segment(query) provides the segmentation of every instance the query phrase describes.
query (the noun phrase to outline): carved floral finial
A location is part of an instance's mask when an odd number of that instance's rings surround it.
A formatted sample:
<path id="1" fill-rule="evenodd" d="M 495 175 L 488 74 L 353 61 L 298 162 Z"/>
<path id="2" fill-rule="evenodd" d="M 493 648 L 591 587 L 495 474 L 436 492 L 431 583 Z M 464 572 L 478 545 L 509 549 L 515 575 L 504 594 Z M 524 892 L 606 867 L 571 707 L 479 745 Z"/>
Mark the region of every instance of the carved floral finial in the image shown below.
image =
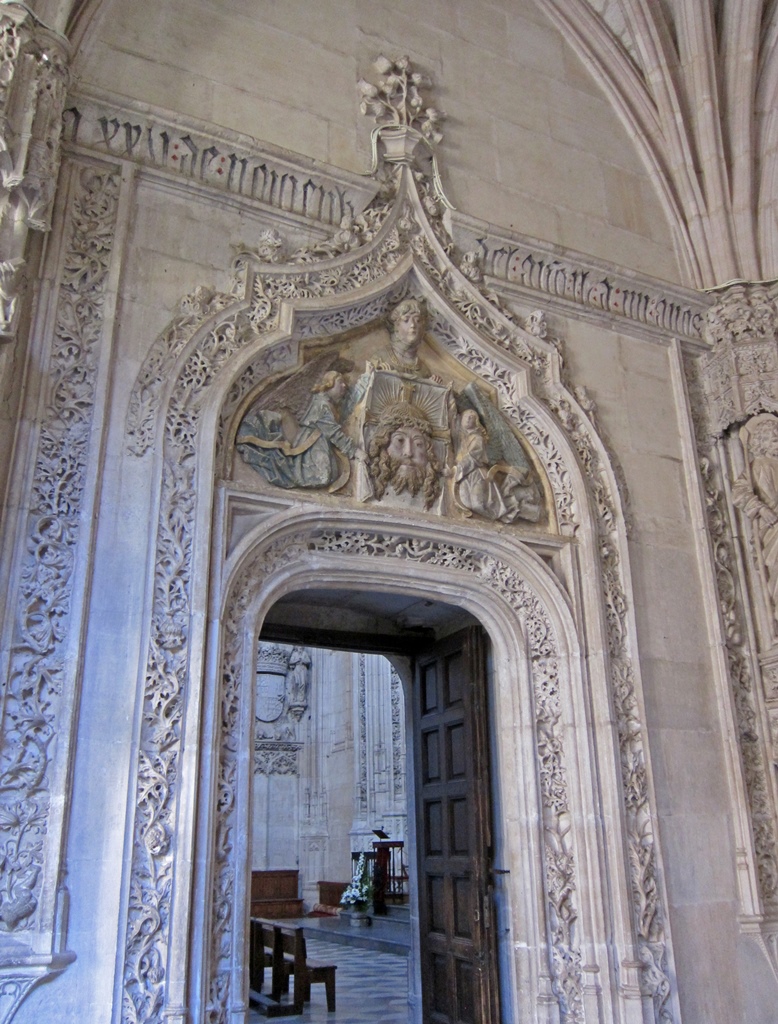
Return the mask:
<path id="1" fill-rule="evenodd" d="M 382 76 L 376 86 L 364 79 L 359 80 L 358 87 L 362 96 L 360 107 L 362 114 L 375 116 L 379 126 L 399 126 L 414 129 L 433 147 L 443 139 L 438 127 L 446 115 L 433 106 L 425 107 L 420 90 L 431 86 L 431 80 L 419 72 L 414 72 L 409 58 L 403 55 L 394 62 L 381 54 L 372 64 Z"/>
<path id="2" fill-rule="evenodd" d="M 388 164 L 412 166 L 416 162 L 416 177 L 428 177 L 428 167 L 420 166 L 416 161 L 420 144 L 425 144 L 432 167 L 432 184 L 434 198 L 450 209 L 454 208 L 444 194 L 436 160 L 435 148 L 443 137 L 438 127 L 446 115 L 433 106 L 426 106 L 421 90 L 432 85 L 426 76 L 413 70 L 410 59 L 404 55 L 393 61 L 381 54 L 373 63 L 380 76 L 377 85 L 360 78 L 357 85 L 361 96 L 360 111 L 365 115 L 373 116 L 377 122 L 371 136 L 373 159 L 370 175 L 375 175 L 378 168 L 378 139 L 383 142 L 383 158 Z"/>

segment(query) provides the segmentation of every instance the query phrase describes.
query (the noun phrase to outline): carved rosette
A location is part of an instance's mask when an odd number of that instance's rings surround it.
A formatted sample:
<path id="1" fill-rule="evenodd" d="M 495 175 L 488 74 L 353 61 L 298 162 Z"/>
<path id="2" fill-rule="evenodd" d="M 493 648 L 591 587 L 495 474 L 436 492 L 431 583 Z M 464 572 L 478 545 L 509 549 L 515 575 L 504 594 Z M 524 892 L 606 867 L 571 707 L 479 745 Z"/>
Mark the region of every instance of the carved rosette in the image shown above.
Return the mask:
<path id="1" fill-rule="evenodd" d="M 729 287 L 721 294 L 717 303 L 707 311 L 704 335 L 713 348 L 705 361 L 703 375 L 710 434 L 720 436 L 733 424 L 740 423 L 752 415 L 767 411 L 778 411 L 778 305 L 776 301 L 776 286 L 737 284 Z"/>
<path id="2" fill-rule="evenodd" d="M 65 38 L 44 27 L 21 5 L 5 5 L 0 16 L 0 224 L 0 340 L 12 340 L 18 327 L 21 294 L 25 284 L 24 263 L 27 233 L 29 229 L 48 231 L 60 162 L 60 139 L 68 76 L 69 49 Z"/>

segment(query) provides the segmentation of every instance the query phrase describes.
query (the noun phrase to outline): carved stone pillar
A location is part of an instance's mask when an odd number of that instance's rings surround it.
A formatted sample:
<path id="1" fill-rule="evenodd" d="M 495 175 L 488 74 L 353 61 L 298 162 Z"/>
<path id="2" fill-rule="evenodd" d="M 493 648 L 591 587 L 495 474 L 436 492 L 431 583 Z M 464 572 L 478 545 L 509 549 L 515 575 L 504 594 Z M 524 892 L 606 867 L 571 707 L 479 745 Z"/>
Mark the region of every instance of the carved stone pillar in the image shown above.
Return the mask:
<path id="1" fill-rule="evenodd" d="M 25 253 L 29 229 L 48 232 L 59 167 L 61 124 L 68 79 L 69 46 L 65 38 L 36 22 L 35 17 L 22 6 L 3 4 L 0 15 L 0 341 L 10 342 L 16 334 L 22 297 L 26 283 Z"/>
<path id="2" fill-rule="evenodd" d="M 742 899 L 743 921 L 771 936 L 778 926 L 778 744 L 775 740 L 775 723 L 778 717 L 778 410 L 778 286 L 739 284 L 728 287 L 708 311 L 705 336 L 712 349 L 700 360 L 686 360 L 696 421 L 697 440 L 711 549 L 719 599 L 719 617 L 725 645 L 734 728 L 737 733 L 744 790 L 747 797 L 753 856 L 754 898 Z"/>

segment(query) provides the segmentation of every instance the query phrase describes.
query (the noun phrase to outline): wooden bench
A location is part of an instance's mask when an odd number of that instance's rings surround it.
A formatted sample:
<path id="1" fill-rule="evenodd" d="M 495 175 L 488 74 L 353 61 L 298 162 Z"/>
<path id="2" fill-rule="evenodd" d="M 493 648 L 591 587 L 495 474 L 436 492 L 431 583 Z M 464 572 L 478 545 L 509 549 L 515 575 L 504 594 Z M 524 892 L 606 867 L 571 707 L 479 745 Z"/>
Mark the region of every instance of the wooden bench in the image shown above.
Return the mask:
<path id="1" fill-rule="evenodd" d="M 303 902 L 299 897 L 299 872 L 295 869 L 275 869 L 277 870 L 251 871 L 251 916 L 266 919 L 300 918 L 304 915 Z"/>
<path id="2" fill-rule="evenodd" d="M 260 1001 L 265 979 L 265 968 L 271 968 L 271 998 L 277 1001 L 280 997 L 281 992 L 288 991 L 288 975 L 285 968 L 280 942 L 273 922 L 251 917 L 250 922 L 249 964 L 249 979 L 250 999 Z"/>
<path id="3" fill-rule="evenodd" d="M 282 948 L 286 965 L 294 975 L 294 986 L 295 1002 L 297 1006 L 298 994 L 298 986 L 301 991 L 303 1003 L 311 1000 L 311 984 L 324 983 L 328 1013 L 336 1010 L 335 975 L 337 965 L 308 960 L 305 939 L 302 927 L 294 927 L 278 926 L 281 933 Z M 300 1013 L 304 1007 L 300 1002 Z"/>
<path id="4" fill-rule="evenodd" d="M 337 965 L 308 960 L 305 940 L 302 926 L 290 927 L 276 922 L 253 918 L 250 922 L 250 952 L 249 959 L 250 995 L 261 1013 L 267 1016 L 282 1016 L 303 1013 L 305 1003 L 310 1001 L 312 984 L 321 983 L 325 985 L 328 1012 L 334 1012 L 336 1007 L 335 976 Z M 272 976 L 270 996 L 261 992 L 265 966 L 271 966 Z M 289 991 L 289 976 L 294 975 L 293 1000 L 288 1003 L 281 1003 L 281 995 Z"/>

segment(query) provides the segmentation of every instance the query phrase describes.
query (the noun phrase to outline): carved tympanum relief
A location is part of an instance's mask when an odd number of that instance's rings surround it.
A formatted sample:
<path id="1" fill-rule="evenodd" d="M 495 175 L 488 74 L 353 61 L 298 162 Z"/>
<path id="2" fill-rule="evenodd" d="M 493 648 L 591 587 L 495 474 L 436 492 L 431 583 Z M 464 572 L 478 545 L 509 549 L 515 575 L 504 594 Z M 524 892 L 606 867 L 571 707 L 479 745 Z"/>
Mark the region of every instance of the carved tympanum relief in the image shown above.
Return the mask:
<path id="1" fill-rule="evenodd" d="M 423 302 L 411 296 L 397 303 L 388 313 L 389 341 L 374 329 L 355 343 L 331 348 L 315 356 L 280 384 L 265 393 L 242 419 L 236 437 L 237 451 L 265 482 L 284 489 L 323 490 L 363 502 L 380 502 L 464 518 L 474 517 L 497 522 L 548 525 L 550 519 L 539 474 L 522 443 L 481 382 L 465 378 L 459 368 L 453 373 L 442 361 L 427 330 L 427 311 Z"/>

